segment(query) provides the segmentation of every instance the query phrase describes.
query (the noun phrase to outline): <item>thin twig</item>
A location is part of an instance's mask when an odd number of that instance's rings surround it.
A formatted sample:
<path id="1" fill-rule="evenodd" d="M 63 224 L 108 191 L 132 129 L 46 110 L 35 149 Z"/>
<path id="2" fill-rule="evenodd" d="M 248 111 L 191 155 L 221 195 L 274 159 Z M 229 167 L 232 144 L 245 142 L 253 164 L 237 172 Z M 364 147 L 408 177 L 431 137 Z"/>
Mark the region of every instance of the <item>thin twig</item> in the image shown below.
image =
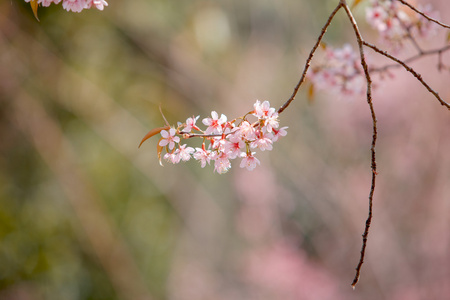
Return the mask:
<path id="1" fill-rule="evenodd" d="M 411 29 L 409 28 L 407 28 L 407 37 L 411 42 L 413 46 L 417 51 L 419 54 L 419 55 L 423 53 L 424 51 L 420 46 L 418 42 L 416 40 L 411 33 Z"/>
<path id="2" fill-rule="evenodd" d="M 423 80 L 422 76 L 404 62 L 403 61 L 380 49 L 374 45 L 369 43 L 363 40 L 363 44 L 368 47 L 372 49 L 376 52 L 392 60 L 400 65 L 413 75 L 420 83 L 425 86 L 430 93 L 432 93 L 439 102 L 448 109 L 450 110 L 450 104 L 449 104 L 442 99 L 439 94 L 435 91 Z"/>
<path id="3" fill-rule="evenodd" d="M 408 58 L 403 60 L 404 63 L 407 64 L 415 61 L 427 56 L 438 54 L 440 58 L 442 53 L 446 52 L 446 51 L 450 50 L 450 45 L 447 45 L 441 48 L 425 51 L 419 54 L 417 54 Z M 397 63 L 394 64 L 392 64 L 377 68 L 372 68 L 371 67 L 370 72 L 383 72 L 389 70 L 387 69 L 396 68 L 402 66 Z"/>
<path id="4" fill-rule="evenodd" d="M 366 61 L 363 46 L 364 42 L 355 20 L 345 0 L 341 0 L 341 1 L 354 30 L 356 37 L 360 54 L 361 64 L 362 68 L 363 68 L 367 84 L 367 101 L 370 109 L 372 120 L 372 132 L 373 130 L 371 149 L 371 169 L 372 171 L 371 186 L 369 194 L 369 205 L 368 214 L 363 235 L 362 234 L 363 241 L 358 264 L 356 268 L 356 273 L 352 283 L 354 289 L 359 280 L 362 265 L 363 265 L 367 243 L 367 240 L 372 219 L 373 211 L 372 209 L 373 205 L 373 199 L 375 188 L 377 172 L 376 155 L 375 146 L 376 148 L 377 134 L 377 120 L 372 100 L 372 82 Z"/>
<path id="5" fill-rule="evenodd" d="M 445 28 L 446 28 L 450 29 L 450 25 L 448 25 L 437 20 L 429 16 L 416 8 L 410 4 L 403 0 L 396 0 L 398 1 L 404 5 L 410 8 L 410 9 L 424 17 L 424 18 L 441 26 Z"/>
<path id="6" fill-rule="evenodd" d="M 323 27 L 319 36 L 306 61 L 305 66 L 300 79 L 296 86 L 295 87 L 293 92 L 291 96 L 278 110 L 279 114 L 283 112 L 290 104 L 295 98 L 301 85 L 302 85 L 306 78 L 306 74 L 310 66 L 313 57 L 322 40 L 322 39 L 326 32 L 332 20 L 338 11 L 342 8 L 343 4 L 340 2 L 333 11 L 328 18 L 328 19 Z"/>

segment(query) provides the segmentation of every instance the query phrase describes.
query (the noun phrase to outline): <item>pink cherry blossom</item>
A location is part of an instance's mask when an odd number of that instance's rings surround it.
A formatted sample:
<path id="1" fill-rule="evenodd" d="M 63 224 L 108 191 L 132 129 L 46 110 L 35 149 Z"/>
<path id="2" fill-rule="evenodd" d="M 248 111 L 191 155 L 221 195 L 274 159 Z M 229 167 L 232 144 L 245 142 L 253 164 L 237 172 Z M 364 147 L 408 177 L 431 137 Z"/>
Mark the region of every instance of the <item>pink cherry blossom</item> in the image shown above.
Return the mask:
<path id="1" fill-rule="evenodd" d="M 386 20 L 388 16 L 388 14 L 384 8 L 379 6 L 374 6 L 376 7 L 368 7 L 366 11 L 366 19 L 369 24 L 379 31 L 385 31 L 387 28 Z"/>
<path id="2" fill-rule="evenodd" d="M 231 167 L 231 162 L 233 159 L 242 158 L 240 166 L 249 170 L 253 170 L 260 162 L 255 156 L 256 152 L 250 152 L 250 149 L 258 149 L 262 151 L 268 150 L 272 150 L 274 141 L 287 134 L 286 127 L 278 129 L 279 125 L 278 114 L 274 107 L 270 107 L 269 101 L 261 102 L 257 100 L 253 106 L 254 110 L 250 113 L 245 114 L 243 117 L 237 118 L 230 122 L 227 122 L 227 118 L 223 113 L 220 117 L 214 110 L 211 114 L 211 118 L 206 118 L 202 120 L 203 124 L 209 127 L 205 130 L 200 129 L 196 123 L 200 116 L 187 118 L 185 123 L 178 122 L 176 127 L 172 127 L 167 130 L 160 131 L 162 137 L 159 142 L 159 146 L 167 148 L 163 158 L 169 162 L 175 164 L 181 161 L 187 161 L 193 158 L 200 162 L 202 168 L 214 160 L 214 171 L 220 174 L 226 173 Z M 185 144 L 181 145 L 179 140 L 199 137 L 203 139 L 201 148 L 195 148 L 189 147 Z M 336 56 L 350 57 L 347 52 L 343 51 Z M 257 121 L 250 123 L 246 118 L 252 118 L 257 117 Z M 158 148 L 159 156 L 164 149 Z M 242 120 L 237 126 L 235 123 L 238 119 Z M 206 143 L 210 143 L 206 151 Z M 193 130 L 199 131 L 193 134 Z"/>
<path id="3" fill-rule="evenodd" d="M 214 159 L 215 163 L 214 164 L 214 171 L 215 171 L 220 174 L 226 173 L 231 167 L 231 162 L 230 164 L 229 158 L 227 154 L 223 152 L 218 152 L 220 153 L 216 153 Z"/>
<path id="4" fill-rule="evenodd" d="M 92 5 L 94 5 L 97 9 L 102 11 L 104 8 L 104 6 L 108 6 L 108 3 L 104 0 L 88 0 L 86 8 L 91 8 Z"/>
<path id="5" fill-rule="evenodd" d="M 252 156 L 256 153 L 254 152 L 246 154 L 247 153 L 242 153 L 241 157 L 243 157 L 242 162 L 241 160 L 240 167 L 243 168 L 247 168 L 247 170 L 251 171 L 258 165 L 260 165 L 260 162 L 256 157 Z"/>
<path id="6" fill-rule="evenodd" d="M 366 20 L 372 27 L 380 33 L 382 41 L 390 45 L 394 51 L 399 51 L 403 46 L 403 42 L 409 38 L 412 33 L 417 34 L 421 37 L 428 37 L 432 35 L 437 27 L 435 23 L 430 22 L 420 15 L 413 15 L 407 14 L 403 6 L 398 1 L 384 0 L 372 0 L 366 10 Z M 419 6 L 419 9 L 429 16 L 437 17 L 437 12 L 433 11 L 430 5 L 424 6 L 426 7 Z"/>
<path id="7" fill-rule="evenodd" d="M 195 159 L 201 162 L 201 166 L 203 169 L 206 165 L 206 163 L 210 164 L 211 155 L 211 151 L 209 150 L 205 150 L 204 146 L 203 144 L 202 148 L 195 148 L 196 151 L 193 156 L 194 158 Z"/>
<path id="8" fill-rule="evenodd" d="M 175 164 L 179 163 L 180 159 L 178 155 L 178 151 L 175 151 L 171 153 L 167 153 L 164 155 L 164 159 L 169 162 Z"/>
<path id="9" fill-rule="evenodd" d="M 274 112 L 275 114 L 275 108 L 271 108 L 270 105 L 269 101 L 264 101 L 262 104 L 258 99 L 254 105 L 254 115 L 259 118 L 270 117 Z"/>
<path id="10" fill-rule="evenodd" d="M 245 149 L 245 143 L 238 135 L 234 134 L 229 136 L 229 140 L 225 145 L 225 152 L 227 152 L 230 159 L 233 159 L 238 157 L 241 153 L 241 149 Z"/>
<path id="11" fill-rule="evenodd" d="M 227 122 L 227 117 L 223 114 L 222 113 L 219 119 L 217 112 L 213 111 L 212 112 L 211 114 L 212 118 L 206 118 L 202 120 L 202 123 L 208 127 L 205 132 L 205 134 L 220 134 L 224 131 L 222 125 Z"/>
<path id="12" fill-rule="evenodd" d="M 278 113 L 274 112 L 276 113 L 271 114 L 271 116 L 266 118 L 264 121 L 264 122 L 265 127 L 262 129 L 268 132 L 272 132 L 273 130 L 273 128 L 278 128 L 279 124 L 278 119 Z"/>
<path id="13" fill-rule="evenodd" d="M 359 59 L 359 57 L 353 48 L 348 43 L 341 48 L 337 48 L 327 47 L 324 62 L 312 70 L 307 76 L 315 88 L 325 90 L 331 93 L 336 93 L 340 95 L 350 96 L 354 96 L 363 94 L 365 90 L 365 79 Z"/>
<path id="14" fill-rule="evenodd" d="M 242 138 L 248 140 L 252 140 L 256 138 L 255 130 L 253 126 L 247 121 L 243 121 L 237 128 L 236 133 L 237 134 Z"/>
<path id="15" fill-rule="evenodd" d="M 84 9 L 87 8 L 87 1 L 85 0 L 63 0 L 63 2 L 62 4 L 64 9 L 68 10 L 66 11 L 80 12 Z"/>
<path id="16" fill-rule="evenodd" d="M 285 126 L 287 127 L 283 127 L 278 130 L 275 130 L 274 128 L 273 133 L 272 142 L 276 142 L 280 137 L 285 136 L 287 135 L 287 131 L 285 130 L 289 127 Z"/>
<path id="17" fill-rule="evenodd" d="M 57 4 L 58 4 L 62 1 L 62 5 L 65 10 L 70 11 L 76 12 L 80 12 L 84 9 L 88 9 L 92 7 L 93 6 L 99 10 L 103 10 L 105 6 L 108 6 L 108 4 L 105 0 L 38 0 L 38 4 L 42 5 L 43 7 L 47 7 L 51 5 L 52 3 Z M 30 2 L 30 0 L 25 0 L 26 3 Z"/>
<path id="18" fill-rule="evenodd" d="M 177 136 L 176 135 L 176 131 L 174 128 L 170 128 L 169 131 L 163 130 L 161 131 L 161 135 L 163 138 L 159 143 L 159 145 L 163 147 L 167 145 L 168 145 L 169 149 L 170 150 L 171 150 L 175 147 L 175 143 L 179 143 L 180 142 L 180 138 Z"/>
<path id="19" fill-rule="evenodd" d="M 225 147 L 228 142 L 225 135 L 223 135 L 220 137 L 213 138 L 211 139 L 212 145 L 212 149 L 223 152 L 226 152 Z"/>
<path id="20" fill-rule="evenodd" d="M 58 4 L 62 1 L 60 0 L 41 0 L 43 1 L 38 1 L 38 3 L 40 3 L 43 7 L 47 7 L 51 5 L 52 3 L 57 4 Z M 29 2 L 28 0 L 27 2 Z"/>
<path id="21" fill-rule="evenodd" d="M 193 154 L 195 150 L 191 147 L 187 147 L 187 145 L 185 144 L 183 145 L 181 145 L 178 150 L 179 150 L 178 153 L 179 158 L 183 161 L 187 161 L 190 160 L 191 156 L 191 154 Z"/>
<path id="22" fill-rule="evenodd" d="M 271 139 L 271 134 L 261 134 L 259 138 L 252 142 L 251 141 L 250 147 L 253 148 L 258 148 L 262 151 L 268 150 L 272 150 L 273 146 L 272 145 L 273 143 Z"/>
<path id="23" fill-rule="evenodd" d="M 196 122 L 200 116 L 196 116 L 198 117 L 191 117 L 186 120 L 185 126 L 183 132 L 191 132 L 193 128 L 194 129 L 200 131 L 200 129 L 196 126 Z"/>

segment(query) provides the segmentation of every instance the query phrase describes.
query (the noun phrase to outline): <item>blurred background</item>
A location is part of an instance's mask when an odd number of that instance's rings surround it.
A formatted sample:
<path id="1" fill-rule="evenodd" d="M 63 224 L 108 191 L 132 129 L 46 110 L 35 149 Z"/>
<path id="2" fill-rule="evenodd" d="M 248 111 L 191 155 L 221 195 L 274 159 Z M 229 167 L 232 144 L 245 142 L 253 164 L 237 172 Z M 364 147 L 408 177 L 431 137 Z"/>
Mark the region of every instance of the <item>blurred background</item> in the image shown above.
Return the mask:
<path id="1" fill-rule="evenodd" d="M 193 115 L 207 117 L 213 109 L 234 119 L 250 110 L 256 99 L 269 100 L 276 109 L 289 98 L 322 25 L 338 1 L 239 0 L 221 1 L 194 0 L 190 1 L 158 0 L 111 1 L 103 12 L 93 9 L 77 13 L 65 12 L 59 4 L 39 9 L 40 22 L 35 21 L 28 3 L 15 1 L 0 1 L 0 300 L 151 299 L 189 300 L 292 299 L 449 299 L 450 291 L 450 114 L 408 73 L 396 68 L 391 79 L 377 82 L 374 97 L 379 133 L 377 156 L 379 174 L 374 199 L 374 216 L 360 282 L 354 292 L 350 286 L 359 257 L 370 188 L 370 150 L 372 127 L 369 109 L 363 96 L 350 99 L 317 91 L 312 102 L 308 101 L 306 87 L 280 118 L 281 126 L 289 126 L 288 135 L 275 143 L 273 151 L 258 153 L 261 165 L 252 172 L 239 168 L 237 161 L 226 175 L 214 174 L 212 165 L 202 170 L 196 161 L 159 167 L 156 151 L 157 138 L 149 140 L 138 150 L 138 143 L 150 129 L 164 125 L 159 105 L 172 125 Z M 436 72 L 437 57 L 420 60 L 413 65 L 444 99 L 450 101 L 449 71 Z M 325 42 L 337 47 L 355 42 L 348 22 L 340 12 L 326 36 Z M 366 39 L 377 44 L 378 38 L 365 22 L 364 3 L 354 11 Z M 446 23 L 450 23 L 450 5 L 445 1 L 430 1 Z M 444 32 L 423 43 L 427 49 L 444 45 Z M 390 62 L 367 51 L 372 63 L 384 65 Z M 450 54 L 442 57 L 450 66 Z"/>

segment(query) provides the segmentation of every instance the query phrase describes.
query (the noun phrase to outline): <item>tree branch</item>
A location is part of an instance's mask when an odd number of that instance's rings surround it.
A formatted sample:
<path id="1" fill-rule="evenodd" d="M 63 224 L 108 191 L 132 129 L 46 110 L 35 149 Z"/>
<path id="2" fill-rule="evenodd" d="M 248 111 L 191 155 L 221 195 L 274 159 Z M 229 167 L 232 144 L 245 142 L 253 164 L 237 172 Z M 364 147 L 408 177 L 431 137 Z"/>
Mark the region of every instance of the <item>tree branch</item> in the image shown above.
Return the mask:
<path id="1" fill-rule="evenodd" d="M 367 83 L 367 100 L 371 114 L 372 120 L 372 129 L 371 160 L 372 177 L 371 182 L 371 186 L 369 194 L 369 205 L 368 214 L 363 235 L 362 234 L 363 241 L 358 264 L 356 268 L 356 273 L 352 283 L 352 287 L 355 288 L 356 284 L 358 283 L 362 267 L 364 260 L 367 243 L 367 240 L 371 223 L 373 214 L 373 199 L 375 188 L 377 172 L 376 155 L 375 146 L 376 148 L 377 134 L 377 120 L 372 99 L 372 82 L 369 71 L 364 52 L 364 42 L 356 22 L 345 0 L 341 0 L 344 9 L 352 25 L 357 41 L 360 54 L 361 63 Z"/>
<path id="2" fill-rule="evenodd" d="M 449 50 L 450 50 L 450 45 L 448 45 L 443 47 L 442 48 L 424 51 L 421 53 L 415 55 L 403 60 L 404 63 L 407 64 L 413 62 L 422 58 L 426 56 L 429 56 L 437 54 L 438 54 L 440 58 L 441 54 Z M 392 64 L 377 68 L 372 68 L 368 71 L 373 72 L 383 72 L 388 70 L 388 69 L 401 67 L 401 65 L 397 63 L 393 64 Z"/>
<path id="3" fill-rule="evenodd" d="M 450 26 L 435 19 L 430 17 L 426 14 L 422 12 L 410 4 L 403 0 L 396 0 L 398 1 L 404 5 L 410 8 L 410 9 L 424 17 L 424 18 L 441 26 L 442 27 L 449 29 L 450 29 Z"/>
<path id="4" fill-rule="evenodd" d="M 439 94 L 435 91 L 423 80 L 422 76 L 404 62 L 403 61 L 380 49 L 374 45 L 369 43 L 365 41 L 363 41 L 363 45 L 364 45 L 370 48 L 376 52 L 392 60 L 400 65 L 413 75 L 420 83 L 425 86 L 430 93 L 432 93 L 439 102 L 448 109 L 450 110 L 450 105 L 441 98 Z"/>
<path id="5" fill-rule="evenodd" d="M 309 68 L 314 55 L 321 41 L 327 30 L 327 29 L 331 23 L 332 20 L 338 11 L 342 8 L 343 4 L 340 2 L 332 12 L 329 17 L 327 21 L 323 27 L 319 36 L 306 61 L 305 66 L 300 79 L 296 86 L 295 87 L 293 92 L 291 96 L 278 110 L 279 114 L 283 112 L 290 104 L 295 98 L 301 85 L 302 85 L 306 78 L 306 74 Z"/>

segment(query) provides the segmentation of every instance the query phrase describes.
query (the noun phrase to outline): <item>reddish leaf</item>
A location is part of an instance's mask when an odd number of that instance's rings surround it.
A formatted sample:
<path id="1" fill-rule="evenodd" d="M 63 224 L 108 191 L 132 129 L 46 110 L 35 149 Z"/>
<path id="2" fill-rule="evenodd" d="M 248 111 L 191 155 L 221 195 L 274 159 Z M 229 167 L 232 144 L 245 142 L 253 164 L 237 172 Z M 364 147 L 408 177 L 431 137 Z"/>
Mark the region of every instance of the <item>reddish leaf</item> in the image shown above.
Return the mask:
<path id="1" fill-rule="evenodd" d="M 308 101 L 310 104 L 314 102 L 314 98 L 315 94 L 314 84 L 312 83 L 309 85 L 307 97 Z"/>
<path id="2" fill-rule="evenodd" d="M 40 21 L 38 17 L 38 12 L 37 14 L 38 6 L 38 0 L 30 0 L 30 5 L 32 9 L 34 15 L 37 20 Z"/>
<path id="3" fill-rule="evenodd" d="M 158 141 L 157 148 L 157 154 L 159 161 L 159 163 L 162 167 L 163 165 L 161 159 L 161 154 L 164 148 L 164 146 L 160 146 L 159 143 L 163 138 L 162 138 Z"/>
<path id="4" fill-rule="evenodd" d="M 161 127 L 155 128 L 148 132 L 144 137 L 140 143 L 138 147 L 139 148 L 146 140 L 159 133 L 163 130 L 167 130 L 171 127 L 169 126 L 164 126 L 166 127 Z"/>
<path id="5" fill-rule="evenodd" d="M 355 0 L 352 5 L 351 8 L 352 9 L 353 9 L 361 2 L 363 1 L 361 0 Z"/>

